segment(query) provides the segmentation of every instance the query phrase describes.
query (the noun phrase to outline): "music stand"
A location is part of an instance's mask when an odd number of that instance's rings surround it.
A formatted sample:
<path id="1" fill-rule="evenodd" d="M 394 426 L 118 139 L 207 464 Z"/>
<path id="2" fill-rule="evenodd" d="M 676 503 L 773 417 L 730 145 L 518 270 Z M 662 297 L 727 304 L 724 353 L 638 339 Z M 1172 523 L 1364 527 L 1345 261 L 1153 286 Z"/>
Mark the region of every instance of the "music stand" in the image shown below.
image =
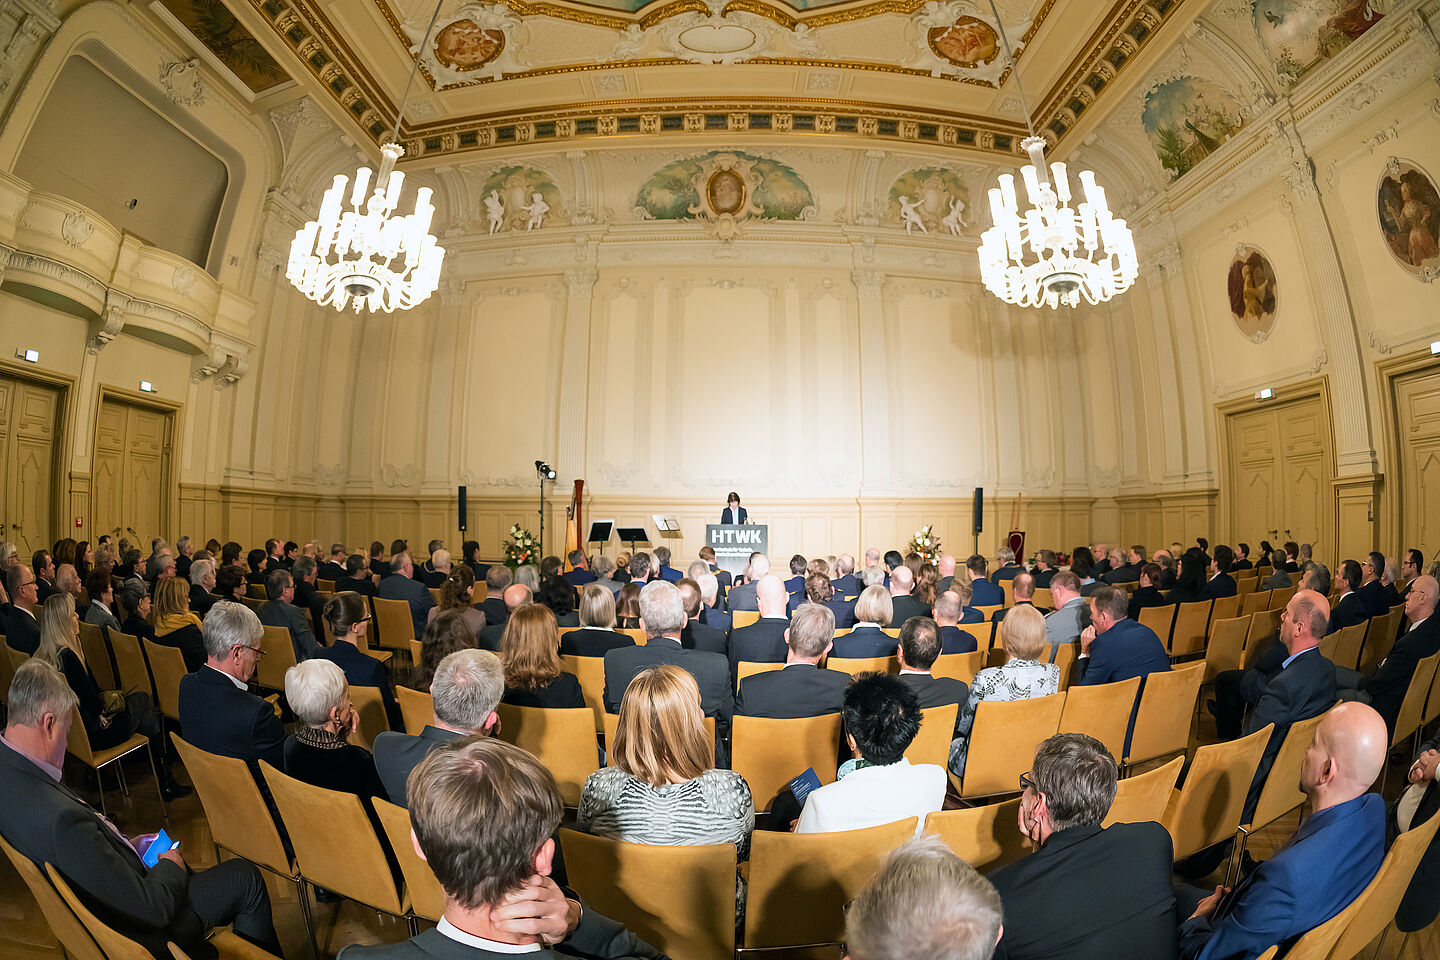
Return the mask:
<path id="1" fill-rule="evenodd" d="M 608 542 L 612 535 L 614 528 L 614 520 L 604 520 L 602 521 L 593 521 L 588 534 L 586 542 L 604 544 Z"/>
<path id="2" fill-rule="evenodd" d="M 657 531 L 664 535 L 667 535 L 673 538 L 680 536 L 680 524 L 677 517 L 664 515 L 652 515 L 652 519 L 655 524 Z"/>
<path id="3" fill-rule="evenodd" d="M 622 527 L 617 529 L 616 534 L 619 540 L 629 542 L 631 546 L 631 553 L 635 553 L 635 545 L 640 542 L 644 542 L 648 544 L 650 541 L 646 529 L 642 526 L 640 527 Z"/>

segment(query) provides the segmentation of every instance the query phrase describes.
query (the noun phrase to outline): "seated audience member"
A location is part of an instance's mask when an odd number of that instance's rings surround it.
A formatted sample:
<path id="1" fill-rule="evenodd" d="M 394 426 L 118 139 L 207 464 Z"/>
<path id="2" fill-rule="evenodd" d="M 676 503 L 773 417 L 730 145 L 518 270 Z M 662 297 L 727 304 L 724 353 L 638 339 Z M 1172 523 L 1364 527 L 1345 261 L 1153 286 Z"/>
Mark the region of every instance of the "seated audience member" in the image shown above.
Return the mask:
<path id="1" fill-rule="evenodd" d="M 977 651 L 978 647 L 975 637 L 969 633 L 959 629 L 958 624 L 962 608 L 962 602 L 959 594 L 955 589 L 941 593 L 937 598 L 934 607 L 934 619 L 938 628 L 942 646 L 941 653 L 946 654 L 968 653 Z"/>
<path id="2" fill-rule="evenodd" d="M 685 669 L 694 677 L 700 691 L 705 715 L 715 717 L 718 725 L 726 723 L 733 711 L 733 687 L 729 666 L 724 656 L 706 651 L 684 649 L 679 640 L 686 618 L 678 589 L 667 581 L 655 581 L 646 585 L 640 596 L 640 622 L 648 638 L 644 646 L 622 647 L 605 653 L 604 703 L 608 712 L 617 712 L 625 690 L 631 679 L 641 670 L 650 666 L 668 663 Z M 783 587 L 778 601 L 783 604 Z"/>
<path id="3" fill-rule="evenodd" d="M 220 550 L 219 567 L 239 564 L 242 547 L 238 542 L 232 540 L 224 543 Z"/>
<path id="4" fill-rule="evenodd" d="M 246 554 L 246 561 L 247 571 L 245 577 L 247 583 L 256 586 L 264 586 L 265 578 L 267 571 L 267 560 L 273 560 L 277 558 L 267 558 L 266 551 L 259 548 L 253 548 Z M 277 543 L 278 549 L 278 542 L 272 540 L 268 543 Z M 272 568 L 278 568 L 278 561 Z"/>
<path id="5" fill-rule="evenodd" d="M 990 577 L 992 583 L 998 586 L 1002 581 L 1013 579 L 1015 575 L 1023 571 L 1024 567 L 1016 562 L 1016 558 L 1013 550 L 1007 546 L 1002 546 L 997 549 L 995 557 L 997 564 L 996 572 Z"/>
<path id="6" fill-rule="evenodd" d="M 855 602 L 842 599 L 835 592 L 832 581 L 822 573 L 808 575 L 806 582 L 806 598 L 808 602 L 824 605 L 832 611 L 837 629 L 847 629 L 853 626 Z"/>
<path id="7" fill-rule="evenodd" d="M 294 591 L 290 603 L 303 614 L 303 618 L 316 638 L 323 638 L 323 612 L 327 597 L 319 593 L 316 585 L 318 581 L 317 566 L 313 558 L 302 556 L 296 558 L 289 569 L 294 581 Z"/>
<path id="8" fill-rule="evenodd" d="M 118 631 L 120 627 L 120 621 L 114 610 L 115 603 L 110 577 L 102 571 L 96 570 L 91 573 L 85 585 L 90 602 L 83 621 L 88 624 L 112 629 Z"/>
<path id="9" fill-rule="evenodd" d="M 859 674 L 845 691 L 843 711 L 845 736 L 854 757 L 841 766 L 836 781 L 811 792 L 807 797 L 795 830 L 800 833 L 829 832 L 860 829 L 918 816 L 916 835 L 921 835 L 926 815 L 941 809 L 948 781 L 943 768 L 932 764 L 911 764 L 903 754 L 918 733 L 922 715 L 917 694 L 897 678 L 877 673 Z"/>
<path id="10" fill-rule="evenodd" d="M 465 565 L 471 569 L 475 584 L 483 583 L 488 572 L 489 565 L 480 560 L 480 546 L 477 540 L 465 540 L 462 545 L 462 555 Z"/>
<path id="11" fill-rule="evenodd" d="M 217 600 L 222 600 L 242 603 L 248 592 L 242 569 L 237 565 L 227 565 L 220 568 L 216 574 L 216 585 L 215 589 Z"/>
<path id="12" fill-rule="evenodd" d="M 966 571 L 970 580 L 973 594 L 971 604 L 976 607 L 985 606 L 1003 605 L 1004 597 L 1002 589 L 987 577 L 987 563 L 984 557 L 975 553 L 966 561 Z"/>
<path id="13" fill-rule="evenodd" d="M 1262 863 L 1232 892 L 1218 886 L 1213 894 L 1201 900 L 1179 931 L 1181 958 L 1255 957 L 1275 943 L 1287 950 L 1300 936 L 1339 913 L 1363 891 L 1378 871 L 1384 854 L 1385 804 L 1380 795 L 1367 792 L 1381 772 L 1390 740 L 1383 719 L 1371 708 L 1356 702 L 1334 707 L 1317 728 L 1300 769 L 1300 786 L 1313 810 L 1284 847 Z"/>
<path id="14" fill-rule="evenodd" d="M 1082 633 L 1090 624 L 1090 614 L 1088 602 L 1082 595 L 1079 577 L 1071 571 L 1057 571 L 1051 579 L 1051 592 L 1055 609 L 1045 617 L 1047 640 L 1054 650 L 1059 644 L 1078 642 Z"/>
<path id="15" fill-rule="evenodd" d="M 1362 573 L 1360 564 L 1354 560 L 1346 560 L 1340 565 L 1338 587 L 1341 593 L 1332 611 L 1329 623 L 1330 633 L 1364 622 L 1369 619 L 1369 614 L 1357 592 L 1361 584 Z"/>
<path id="16" fill-rule="evenodd" d="M 382 579 L 377 590 L 377 597 L 389 600 L 405 600 L 410 608 L 414 637 L 423 635 L 428 610 L 435 605 L 433 597 L 425 586 L 413 579 L 414 567 L 409 553 L 402 552 L 394 555 L 391 564 L 391 575 Z"/>
<path id="17" fill-rule="evenodd" d="M 1002 899 L 1007 923 L 994 957 L 1006 960 L 1043 960 L 1060 957 L 1100 960 L 1125 957 L 1171 960 L 1175 957 L 1175 898 L 1171 877 L 1173 850 L 1170 834 L 1156 822 L 1120 823 L 1102 827 L 1116 793 L 1117 763 L 1102 744 L 1083 733 L 1061 733 L 1043 741 L 1037 749 L 1030 772 L 1024 776 L 1018 819 L 1020 830 L 1035 847 L 1035 852 L 988 875 Z"/>
<path id="18" fill-rule="evenodd" d="M 1160 576 L 1161 569 L 1158 563 L 1148 562 L 1141 568 L 1138 587 L 1128 600 L 1127 615 L 1132 619 L 1137 619 L 1141 609 L 1167 605 L 1171 602 L 1162 594 L 1156 584 Z"/>
<path id="19" fill-rule="evenodd" d="M 420 574 L 427 574 L 438 571 L 443 571 L 448 576 L 450 557 L 447 549 L 443 558 L 437 558 L 437 554 L 442 550 L 445 550 L 444 541 L 437 538 L 429 541 L 426 548 L 427 560 L 422 563 L 417 571 L 417 579 L 425 583 L 425 578 Z M 433 584 L 438 589 L 439 583 Z"/>
<path id="20" fill-rule="evenodd" d="M 595 582 L 611 592 L 612 598 L 621 588 L 624 584 L 615 577 L 616 569 L 616 561 L 603 555 L 596 558 L 591 568 L 596 577 Z"/>
<path id="21" fill-rule="evenodd" d="M 958 624 L 978 624 L 986 621 L 985 615 L 971 605 L 973 598 L 973 590 L 972 581 L 966 575 L 954 579 L 949 592 L 954 592 L 961 600 L 961 614 L 957 621 Z"/>
<path id="22" fill-rule="evenodd" d="M 1398 565 L 1395 557 L 1386 557 L 1384 568 L 1381 578 L 1382 585 L 1385 593 L 1387 607 L 1399 605 L 1402 601 L 1396 586 L 1396 582 L 1398 574 Z"/>
<path id="23" fill-rule="evenodd" d="M 857 600 L 854 609 L 855 624 L 848 633 L 835 638 L 832 655 L 841 658 L 868 658 L 894 656 L 898 640 L 883 631 L 893 619 L 892 597 L 881 586 L 870 586 L 865 589 Z"/>
<path id="24" fill-rule="evenodd" d="M 449 654 L 436 669 L 430 690 L 434 703 L 435 722 L 414 734 L 385 731 L 376 736 L 373 750 L 376 768 L 390 802 L 407 807 L 407 781 L 413 769 L 432 751 L 448 742 L 474 736 L 489 736 L 498 719 L 495 709 L 501 700 L 504 688 L 504 671 L 500 659 L 490 651 L 468 649 Z"/>
<path id="25" fill-rule="evenodd" d="M 182 652 L 187 672 L 193 673 L 201 668 L 207 659 L 202 620 L 189 610 L 189 592 L 182 581 L 172 577 L 173 582 L 157 583 L 151 614 L 154 643 L 177 648 Z M 127 585 L 124 589 L 132 592 L 134 587 Z"/>
<path id="26" fill-rule="evenodd" d="M 476 639 L 459 613 L 452 610 L 441 614 L 429 622 L 423 635 L 419 662 L 412 667 L 404 681 L 404 687 L 429 693 L 436 669 L 451 654 L 461 650 L 478 649 Z"/>
<path id="27" fill-rule="evenodd" d="M 403 730 L 403 718 L 395 699 L 388 669 L 385 664 L 366 653 L 363 648 L 372 617 L 366 600 L 355 592 L 346 591 L 334 594 L 328 599 L 322 611 L 322 617 L 329 626 L 335 642 L 317 650 L 316 656 L 334 663 L 343 673 L 349 685 L 376 688 L 380 694 L 390 729 Z"/>
<path id="28" fill-rule="evenodd" d="M 786 655 L 784 635 L 789 623 L 786 615 L 787 595 L 778 576 L 767 574 L 754 584 L 759 617 L 756 622 L 748 626 L 734 629 L 730 636 L 727 649 L 731 674 L 735 674 L 739 661 L 758 662 L 782 662 Z"/>
<path id="29" fill-rule="evenodd" d="M 576 589 L 559 575 L 544 577 L 535 599 L 537 603 L 550 609 L 556 620 L 558 626 L 567 628 L 580 626 L 576 609 Z"/>
<path id="30" fill-rule="evenodd" d="M 745 572 L 742 578 L 732 586 L 726 597 L 726 610 L 732 614 L 737 611 L 758 611 L 757 585 L 759 581 L 770 574 L 770 565 L 767 557 L 760 553 L 752 553 Z"/>
<path id="31" fill-rule="evenodd" d="M 149 621 L 152 610 L 152 602 L 144 589 L 135 585 L 126 585 L 118 595 L 117 601 L 124 615 L 121 625 L 121 632 L 142 640 L 155 641 L 156 637 L 153 625 Z M 203 639 L 201 637 L 199 663 L 203 663 Z"/>
<path id="32" fill-rule="evenodd" d="M 319 579 L 327 580 L 334 584 L 349 575 L 346 566 L 348 557 L 345 545 L 341 543 L 333 543 L 331 546 L 329 559 L 318 564 L 317 570 Z"/>
<path id="33" fill-rule="evenodd" d="M 507 612 L 506 619 L 489 625 L 481 631 L 477 638 L 478 647 L 498 653 L 506 622 L 519 608 L 533 603 L 533 595 L 529 587 L 521 583 L 514 583 L 505 589 L 503 599 Z"/>
<path id="34" fill-rule="evenodd" d="M 808 561 L 803 555 L 794 554 L 789 561 L 789 571 L 791 575 L 783 584 L 787 594 L 803 593 Z"/>
<path id="35" fill-rule="evenodd" d="M 502 702 L 516 706 L 548 708 L 584 708 L 586 704 L 577 677 L 563 670 L 559 655 L 559 635 L 554 616 L 550 609 L 540 604 L 529 604 L 515 611 L 507 621 L 500 644 L 500 656 L 504 667 L 505 685 Z"/>
<path id="36" fill-rule="evenodd" d="M 82 579 L 76 568 L 68 565 L 60 565 L 57 569 L 56 592 L 65 594 L 71 597 L 76 612 L 83 620 L 88 606 L 82 599 Z M 129 579 L 143 584 L 143 580 L 138 577 L 122 578 Z"/>
<path id="37" fill-rule="evenodd" d="M 843 600 L 850 597 L 857 597 L 860 590 L 860 583 L 855 574 L 855 559 L 851 556 L 847 554 L 837 557 L 833 570 L 832 583 L 836 597 Z M 951 571 L 953 574 L 953 556 L 951 562 Z"/>
<path id="38" fill-rule="evenodd" d="M 240 603 L 218 602 L 204 621 L 203 633 L 207 657 L 205 665 L 181 679 L 179 694 L 180 719 L 184 738 L 192 745 L 209 753 L 245 760 L 258 779 L 258 761 L 263 759 L 278 769 L 284 769 L 283 744 L 286 732 L 270 703 L 248 692 L 246 685 L 260 660 L 263 627 L 255 612 Z"/>
<path id="39" fill-rule="evenodd" d="M 10 599 L 10 609 L 4 621 L 6 645 L 22 653 L 33 656 L 38 646 L 40 637 L 38 591 L 38 583 L 31 568 L 22 564 L 16 564 L 5 570 L 6 591 Z"/>
<path id="40" fill-rule="evenodd" d="M 559 577 L 563 565 L 561 559 L 557 556 L 552 555 L 542 558 L 539 568 L 540 581 L 552 577 Z"/>
<path id="41" fill-rule="evenodd" d="M 190 566 L 189 608 L 201 619 L 219 598 L 216 594 L 216 567 L 214 561 L 209 559 L 196 559 Z"/>
<path id="42" fill-rule="evenodd" d="M 1383 554 L 1377 551 L 1371 553 L 1361 562 L 1362 572 L 1362 584 L 1358 593 L 1370 617 L 1386 615 L 1391 605 L 1382 580 L 1384 571 L 1385 559 Z"/>
<path id="43" fill-rule="evenodd" d="M 1415 578 L 1423 573 L 1424 559 L 1423 552 L 1415 548 L 1409 548 L 1406 552 L 1406 556 L 1402 566 L 1401 573 L 1405 586 L 1400 592 L 1399 602 L 1403 602 L 1409 590 L 1409 586 Z"/>
<path id="44" fill-rule="evenodd" d="M 1020 572 L 1011 579 L 1014 602 L 1011 608 L 1001 608 L 992 615 L 991 620 L 997 622 L 1003 621 L 1010 609 L 1018 607 L 1028 607 L 1035 608 L 1034 600 L 1035 584 L 1033 576 L 1027 572 Z"/>
<path id="45" fill-rule="evenodd" d="M 439 615 L 449 612 L 457 612 L 477 639 L 486 626 L 488 620 L 482 610 L 474 606 L 473 599 L 475 579 L 468 565 L 459 565 L 447 576 L 440 587 L 441 594 L 439 603 L 427 612 L 427 627 Z"/>
<path id="46" fill-rule="evenodd" d="M 894 960 L 898 958 L 929 958 L 933 960 L 989 960 L 1002 933 L 1002 902 L 993 885 L 951 851 L 941 838 L 931 835 L 912 839 L 890 853 L 883 868 L 846 908 L 846 944 L 849 960 Z"/>
<path id="47" fill-rule="evenodd" d="M 957 722 L 957 736 L 952 742 L 949 757 L 949 768 L 958 776 L 963 777 L 968 749 L 968 739 L 972 729 L 978 704 L 985 701 L 1020 701 L 1046 696 L 1059 692 L 1060 670 L 1055 664 L 1040 662 L 1046 643 L 1046 624 L 1039 612 L 1032 609 L 1021 609 L 1006 618 L 999 627 L 1001 645 L 1008 658 L 1001 666 L 984 668 L 977 673 Z"/>
<path id="48" fill-rule="evenodd" d="M 40 549 L 33 554 L 31 568 L 36 578 L 38 593 L 37 603 L 42 605 L 49 595 L 55 592 L 56 564 L 54 558 L 50 552 Z"/>
<path id="49" fill-rule="evenodd" d="M 1440 762 L 1440 738 L 1431 738 L 1420 745 L 1415 760 L 1407 774 L 1408 785 L 1398 801 L 1388 812 L 1387 837 L 1391 839 L 1427 822 L 1440 808 L 1440 778 L 1436 778 Z M 1440 842 L 1433 840 L 1422 857 L 1401 901 L 1395 919 L 1397 929 L 1406 932 L 1421 930 L 1430 925 L 1440 911 Z"/>
<path id="50" fill-rule="evenodd" d="M 718 629 L 728 637 L 733 627 L 732 615 L 722 609 L 723 604 L 717 604 L 720 586 L 718 578 L 714 573 L 704 573 L 695 579 L 700 588 L 702 604 L 700 614 L 700 621 L 706 625 Z"/>
<path id="51" fill-rule="evenodd" d="M 440 547 L 431 553 L 429 558 L 424 565 L 424 569 L 417 574 L 417 580 L 428 588 L 437 589 L 441 587 L 452 571 L 452 559 L 448 550 Z"/>
<path id="52" fill-rule="evenodd" d="M 629 683 L 622 700 L 609 765 L 588 776 L 580 798 L 576 827 L 583 831 L 632 843 L 672 845 L 736 844 L 740 860 L 746 860 L 755 817 L 750 788 L 740 773 L 714 768 L 714 744 L 701 721 L 700 694 L 693 677 L 679 666 L 664 664 L 641 669 Z"/>
<path id="53" fill-rule="evenodd" d="M 640 550 L 630 558 L 627 567 L 628 578 L 626 582 L 642 587 L 649 582 L 652 570 L 651 555 Z"/>
<path id="54" fill-rule="evenodd" d="M 194 957 L 215 956 L 205 939 L 211 928 L 231 924 L 239 936 L 279 956 L 280 950 L 272 922 L 266 884 L 257 866 L 243 859 L 229 859 L 209 869 L 194 871 L 187 867 L 180 847 L 161 854 L 156 867 L 146 868 L 140 860 L 154 834 L 128 837 L 62 784 L 60 774 L 77 697 L 57 670 L 38 658 L 19 666 L 7 695 L 8 723 L 0 740 L 0 836 L 39 868 L 51 863 L 101 920 L 157 957 L 169 956 L 168 942 L 173 941 Z"/>
<path id="55" fill-rule="evenodd" d="M 1198 602 L 1208 599 L 1205 593 L 1207 575 L 1206 570 L 1207 563 L 1202 553 L 1197 548 L 1192 548 L 1181 556 L 1179 563 L 1179 572 L 1168 599 L 1170 603 L 1181 603 Z M 1289 578 L 1287 573 L 1285 586 L 1289 586 Z"/>
<path id="56" fill-rule="evenodd" d="M 938 593 L 939 576 L 936 567 L 930 563 L 923 563 L 916 578 L 916 583 L 911 595 L 928 610 L 932 608 Z"/>
<path id="57" fill-rule="evenodd" d="M 1210 567 L 1210 577 L 1203 590 L 1204 597 L 1208 599 L 1219 599 L 1237 596 L 1237 586 L 1230 574 L 1233 561 L 1233 554 L 1230 547 L 1224 544 L 1219 544 L 1215 548 Z"/>
<path id="58" fill-rule="evenodd" d="M 1293 581 L 1290 575 L 1299 571 L 1299 567 L 1296 559 L 1298 555 L 1298 545 L 1291 541 L 1287 541 L 1283 546 L 1283 551 L 1276 551 L 1271 558 L 1274 565 L 1274 572 L 1263 584 L 1261 589 L 1280 589 L 1287 588 L 1293 585 Z"/>
<path id="59" fill-rule="evenodd" d="M 969 690 L 964 682 L 954 678 L 932 676 L 931 669 L 940 655 L 941 645 L 938 627 L 934 620 L 926 617 L 911 617 L 901 626 L 898 647 L 899 679 L 917 693 L 922 709 L 952 704 L 963 705 L 967 702 Z"/>
<path id="60" fill-rule="evenodd" d="M 688 649 L 696 649 L 725 654 L 727 646 L 727 637 L 723 631 L 705 624 L 701 620 L 702 603 L 700 587 L 696 581 L 686 577 L 676 582 L 681 595 L 687 621 L 681 636 L 682 646 Z"/>
<path id="61" fill-rule="evenodd" d="M 301 662 L 315 656 L 320 646 L 317 642 L 309 618 L 293 605 L 295 586 L 293 577 L 289 570 L 276 566 L 266 577 L 266 589 L 270 598 L 256 610 L 262 625 L 285 628 L 290 636 L 296 661 Z"/>
<path id="62" fill-rule="evenodd" d="M 640 584 L 627 582 L 615 596 L 617 625 L 620 629 L 639 629 L 639 610 Z"/>
<path id="63" fill-rule="evenodd" d="M 483 738 L 443 745 L 418 764 L 414 777 L 413 836 L 418 853 L 428 862 L 445 894 L 445 912 L 438 925 L 398 944 L 346 947 L 340 954 L 346 960 L 414 960 L 419 957 L 461 960 L 498 960 L 521 952 L 538 960 L 575 956 L 612 960 L 663 960 L 665 956 L 618 924 L 567 896 L 549 877 L 556 851 L 553 836 L 562 819 L 563 802 L 552 774 L 529 752 L 502 741 Z"/>
<path id="64" fill-rule="evenodd" d="M 1440 619 L 1434 616 L 1437 604 L 1437 582 L 1434 577 L 1425 576 L 1415 579 L 1405 603 L 1405 614 L 1410 627 L 1394 644 L 1385 658 L 1369 677 L 1361 677 L 1358 672 L 1342 666 L 1336 667 L 1337 683 L 1342 699 L 1359 699 L 1372 705 L 1390 729 L 1394 729 L 1401 703 L 1420 660 L 1440 651 Z"/>
<path id="65" fill-rule="evenodd" d="M 153 577 L 147 575 L 147 580 L 153 583 L 163 579 L 172 578 L 176 576 L 177 565 L 168 552 L 164 552 L 155 562 Z"/>
<path id="66" fill-rule="evenodd" d="M 914 585 L 914 576 L 907 567 L 902 566 L 892 573 L 889 587 L 892 610 L 891 620 L 883 626 L 898 627 L 912 616 L 929 616 L 931 609 L 911 596 Z"/>
<path id="67" fill-rule="evenodd" d="M 371 575 L 378 581 L 390 575 L 390 564 L 386 557 L 385 546 L 382 541 L 371 541 L 368 552 L 368 559 L 367 566 Z"/>
<path id="68" fill-rule="evenodd" d="M 852 678 L 847 673 L 819 668 L 819 662 L 830 652 L 834 629 L 834 619 L 828 608 L 814 603 L 798 608 L 786 632 L 787 655 L 783 669 L 751 675 L 740 682 L 735 707 L 736 714 L 779 719 L 801 718 L 841 712 L 845 690 Z"/>
<path id="69" fill-rule="evenodd" d="M 301 723 L 284 741 L 285 773 L 308 784 L 357 796 L 364 800 L 385 794 L 370 751 L 348 742 L 349 734 L 359 726 L 360 718 L 350 699 L 350 685 L 340 667 L 331 662 L 317 658 L 288 668 L 284 680 L 286 701 Z"/>
<path id="70" fill-rule="evenodd" d="M 1089 599 L 1091 625 L 1081 634 L 1079 659 L 1079 683 L 1083 685 L 1103 684 L 1136 677 L 1143 677 L 1153 672 L 1168 672 L 1170 668 L 1169 657 L 1163 644 L 1153 630 L 1128 618 L 1128 597 L 1123 589 L 1103 586 Z"/>
<path id="71" fill-rule="evenodd" d="M 513 577 L 509 568 L 502 564 L 492 564 L 485 574 L 486 598 L 480 606 L 487 625 L 492 626 L 503 624 L 508 615 L 503 596 L 504 592 L 513 582 Z"/>
<path id="72" fill-rule="evenodd" d="M 1035 580 L 1036 589 L 1049 589 L 1050 581 L 1057 569 L 1058 558 L 1053 550 L 1043 549 L 1037 551 L 1035 567 L 1030 571 Z"/>
<path id="73" fill-rule="evenodd" d="M 357 554 L 346 558 L 346 576 L 336 581 L 334 592 L 354 592 L 363 596 L 372 597 L 378 595 L 378 589 L 366 558 Z"/>
<path id="74" fill-rule="evenodd" d="M 1132 567 L 1127 561 L 1124 553 L 1117 547 L 1108 552 L 1109 567 L 1100 578 L 1102 582 L 1113 585 L 1138 580 L 1138 567 Z"/>
<path id="75" fill-rule="evenodd" d="M 653 549 L 653 558 L 659 578 L 672 582 L 678 582 L 682 577 L 681 572 L 670 565 L 671 557 L 671 550 L 662 544 Z"/>
<path id="76" fill-rule="evenodd" d="M 1159 590 L 1169 590 L 1174 588 L 1178 575 L 1178 571 L 1176 563 L 1170 551 L 1163 549 L 1157 549 L 1153 556 L 1154 562 L 1161 567 L 1160 575 L 1154 584 Z"/>
<path id="77" fill-rule="evenodd" d="M 560 653 L 564 655 L 600 657 L 612 649 L 634 645 L 634 640 L 630 636 L 618 632 L 615 628 L 615 599 L 608 588 L 597 581 L 585 585 L 582 589 L 579 613 L 580 629 L 568 632 L 561 637 Z"/>
<path id="78" fill-rule="evenodd" d="M 571 550 L 567 557 L 571 570 L 563 574 L 564 579 L 574 587 L 582 587 L 588 583 L 594 582 L 597 578 L 596 574 L 591 571 L 587 558 L 582 550 Z"/>

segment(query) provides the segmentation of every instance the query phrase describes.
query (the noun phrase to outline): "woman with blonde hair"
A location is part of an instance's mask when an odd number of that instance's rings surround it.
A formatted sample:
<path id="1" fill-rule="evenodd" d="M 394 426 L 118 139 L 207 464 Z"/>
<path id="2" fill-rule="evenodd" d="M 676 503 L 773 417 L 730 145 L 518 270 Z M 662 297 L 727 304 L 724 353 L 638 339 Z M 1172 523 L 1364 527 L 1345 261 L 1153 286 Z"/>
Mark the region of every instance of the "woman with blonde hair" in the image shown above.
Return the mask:
<path id="1" fill-rule="evenodd" d="M 609 589 L 593 581 L 582 588 L 579 616 L 580 629 L 567 632 L 560 639 L 560 653 L 564 655 L 602 657 L 611 649 L 634 645 L 633 638 L 616 630 L 616 610 L 615 597 Z"/>
<path id="2" fill-rule="evenodd" d="M 950 752 L 949 766 L 956 776 L 963 776 L 970 732 L 973 726 L 977 705 L 983 701 L 1020 701 L 1058 693 L 1060 674 L 1057 665 L 1039 662 L 1047 642 L 1044 616 L 1032 606 L 1018 606 L 1010 609 L 1000 626 L 1000 640 L 1008 658 L 1002 666 L 980 669 L 971 687 L 968 702 L 962 706 Z"/>
<path id="3" fill-rule="evenodd" d="M 151 607 L 150 619 L 154 630 L 154 643 L 178 648 L 182 652 L 188 672 L 194 672 L 204 665 L 207 659 L 200 618 L 189 610 L 189 586 L 177 576 L 158 581 Z"/>
<path id="4" fill-rule="evenodd" d="M 588 776 L 579 805 L 577 825 L 580 830 L 629 842 L 668 845 L 736 844 L 742 861 L 748 856 L 749 839 L 754 826 L 754 808 L 750 788 L 740 773 L 714 768 L 714 743 L 703 723 L 700 694 L 693 676 L 673 664 L 642 669 L 627 685 L 620 707 L 616 737 L 610 752 L 611 765 Z"/>
<path id="5" fill-rule="evenodd" d="M 484 613 L 472 605 L 475 582 L 474 573 L 468 565 L 457 564 L 443 582 L 440 588 L 441 593 L 438 605 L 431 607 L 427 615 L 427 623 L 442 614 L 452 611 L 458 612 L 475 637 L 479 637 L 487 622 Z"/>
<path id="6" fill-rule="evenodd" d="M 638 629 L 640 625 L 639 621 L 640 611 L 639 605 L 640 585 L 632 582 L 624 585 L 616 596 L 616 622 L 618 627 L 622 629 Z"/>
<path id="7" fill-rule="evenodd" d="M 884 628 L 893 618 L 893 603 L 887 591 L 882 586 L 868 586 L 855 602 L 854 613 L 855 624 L 849 633 L 835 637 L 831 656 L 843 658 L 868 658 L 894 656 L 899 640 L 885 633 Z"/>
<path id="8" fill-rule="evenodd" d="M 504 666 L 505 686 L 502 702 L 517 706 L 559 708 L 584 708 L 585 702 L 578 680 L 574 675 L 563 671 L 559 655 L 559 635 L 554 614 L 549 608 L 539 604 L 526 604 L 516 609 L 505 624 L 500 643 L 500 656 Z"/>

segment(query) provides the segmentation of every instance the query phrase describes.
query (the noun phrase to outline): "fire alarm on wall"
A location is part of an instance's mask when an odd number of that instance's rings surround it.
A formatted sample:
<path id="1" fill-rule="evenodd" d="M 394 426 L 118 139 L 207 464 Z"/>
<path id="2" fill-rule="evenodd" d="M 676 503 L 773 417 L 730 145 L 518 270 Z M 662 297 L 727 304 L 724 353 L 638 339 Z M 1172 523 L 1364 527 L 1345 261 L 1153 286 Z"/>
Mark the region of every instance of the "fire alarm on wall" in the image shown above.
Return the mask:
<path id="1" fill-rule="evenodd" d="M 77 515 L 74 519 L 74 524 L 76 528 L 83 528 L 83 518 Z"/>

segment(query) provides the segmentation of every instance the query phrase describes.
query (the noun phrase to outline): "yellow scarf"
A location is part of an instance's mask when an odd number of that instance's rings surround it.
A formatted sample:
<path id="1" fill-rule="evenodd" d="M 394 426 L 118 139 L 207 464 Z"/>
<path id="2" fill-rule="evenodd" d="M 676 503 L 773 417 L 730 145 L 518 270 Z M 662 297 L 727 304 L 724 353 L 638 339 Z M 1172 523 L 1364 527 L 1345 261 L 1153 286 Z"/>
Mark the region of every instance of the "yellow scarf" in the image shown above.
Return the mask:
<path id="1" fill-rule="evenodd" d="M 199 629 L 202 625 L 200 618 L 192 612 L 187 612 L 183 614 L 169 614 L 158 617 L 154 625 L 156 637 L 164 636 L 188 625 L 193 625 Z"/>

